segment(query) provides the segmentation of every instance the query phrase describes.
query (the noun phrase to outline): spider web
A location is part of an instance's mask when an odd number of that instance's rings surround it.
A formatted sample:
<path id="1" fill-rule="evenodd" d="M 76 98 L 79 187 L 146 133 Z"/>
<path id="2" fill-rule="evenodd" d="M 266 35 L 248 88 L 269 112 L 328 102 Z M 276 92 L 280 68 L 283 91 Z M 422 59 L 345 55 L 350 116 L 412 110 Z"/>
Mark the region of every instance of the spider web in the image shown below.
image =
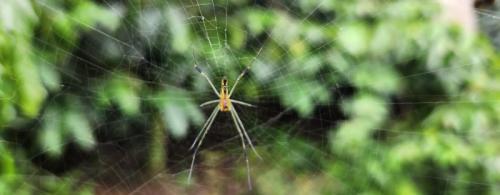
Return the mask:
<path id="1" fill-rule="evenodd" d="M 254 53 L 248 54 L 234 48 L 228 43 L 231 38 L 229 28 L 238 28 L 229 23 L 236 5 L 228 0 L 183 0 L 163 2 L 156 1 L 140 6 L 130 6 L 144 20 L 138 21 L 130 21 L 124 19 L 126 35 L 128 40 L 138 40 L 134 42 L 124 42 L 120 36 L 95 28 L 90 30 L 99 36 L 99 40 L 90 40 L 94 42 L 103 41 L 122 48 L 121 62 L 132 69 L 136 68 L 136 63 L 151 67 L 152 72 L 156 71 L 180 80 L 194 70 L 192 63 L 197 63 L 210 77 L 216 86 L 223 76 L 227 76 L 231 84 L 239 73 L 233 70 L 242 70 L 249 65 L 252 70 L 240 81 L 239 88 L 243 85 L 260 86 L 256 91 L 257 96 L 245 97 L 239 94 L 244 94 L 238 87 L 233 98 L 255 104 L 259 108 L 236 107 L 249 135 L 259 150 L 271 150 L 278 145 L 289 146 L 293 140 L 305 138 L 314 141 L 315 151 L 330 158 L 328 133 L 344 118 L 339 104 L 347 97 L 352 95 L 346 84 L 340 83 L 329 88 L 338 101 L 319 104 L 311 116 L 299 117 L 294 107 L 281 104 L 279 98 L 272 94 L 277 90 L 294 90 L 294 83 L 287 81 L 288 75 L 307 71 L 308 65 L 291 70 L 291 64 L 303 62 L 311 57 L 315 51 L 320 51 L 335 43 L 335 39 L 316 45 L 309 54 L 304 55 L 282 64 L 269 64 L 264 57 L 268 54 L 282 52 L 281 57 L 294 56 L 285 47 L 279 48 L 280 52 L 264 48 L 266 41 L 280 42 L 281 38 L 271 32 L 265 32 L 265 37 L 252 37 L 255 44 L 246 46 Z M 149 137 L 149 132 L 134 131 L 128 135 L 97 143 L 96 156 L 82 154 L 80 159 L 97 158 L 103 171 L 99 173 L 91 172 L 87 176 L 90 183 L 103 183 L 106 187 L 100 193 L 120 192 L 120 191 L 145 193 L 152 192 L 150 186 L 158 180 L 167 180 L 158 187 L 167 193 L 175 193 L 185 181 L 192 155 L 187 149 L 200 128 L 194 124 L 189 130 L 187 137 L 178 140 L 169 138 L 167 165 L 165 170 L 151 177 L 142 175 L 147 169 L 138 155 L 149 151 L 148 144 L 140 144 Z M 226 183 L 236 186 L 234 190 L 239 192 L 246 189 L 245 176 L 241 176 L 237 181 L 233 181 L 232 172 L 246 174 L 243 153 L 238 135 L 229 115 L 219 114 L 213 126 L 209 131 L 199 153 L 194 171 L 196 183 L 194 185 L 196 189 L 211 189 Z M 183 24 L 203 38 L 192 41 L 185 56 L 192 56 L 191 63 L 182 64 L 183 71 L 169 69 L 177 61 L 169 59 L 153 59 L 154 51 L 170 52 L 156 44 L 163 39 L 153 40 L 147 34 L 161 31 L 168 35 L 172 34 L 157 24 L 160 18 L 173 17 L 162 12 L 165 7 L 170 8 L 184 18 Z M 323 0 L 316 3 L 306 11 L 298 11 L 296 6 L 303 1 L 296 0 L 285 4 L 279 2 L 271 1 L 292 19 L 301 23 L 309 23 L 328 1 Z M 266 164 L 274 168 L 281 168 L 281 164 L 271 165 L 286 156 L 301 155 L 292 150 L 282 156 L 263 155 L 262 162 L 251 156 L 252 177 L 259 183 L 259 177 Z M 98 70 L 117 76 L 112 67 L 107 67 L 101 58 L 85 51 L 72 55 L 76 60 L 84 62 Z M 216 98 L 202 77 L 197 74 L 198 78 L 193 78 L 194 88 L 207 88 L 202 92 L 191 92 L 199 104 Z M 493 184 L 476 181 L 466 181 L 448 178 L 426 176 L 421 179 L 445 181 L 444 192 L 455 183 L 468 183 L 481 188 L 489 187 Z M 434 70 L 401 77 L 407 82 L 427 78 L 432 74 L 444 70 Z M 481 10 L 476 10 L 481 14 L 480 21 L 496 24 L 499 17 L 492 13 Z M 471 102 L 430 101 L 428 102 L 401 102 L 396 104 L 424 105 L 431 104 L 467 104 Z M 157 77 L 143 82 L 163 86 L 183 86 L 178 83 L 166 83 L 167 79 L 163 77 Z M 121 3 L 108 0 L 103 0 L 101 5 L 116 11 L 117 15 L 123 12 Z M 315 170 L 318 175 L 324 172 L 324 167 L 313 160 L 302 159 L 309 169 Z M 153 110 L 142 111 L 138 119 L 117 118 L 115 122 L 141 120 L 146 123 Z M 47 173 L 35 173 L 28 174 L 28 180 L 39 180 L 44 178 Z M 400 135 L 418 138 L 424 133 L 397 131 Z M 326 69 L 318 75 L 319 80 L 328 80 L 327 76 L 336 73 Z M 39 1 L 38 5 L 57 11 L 50 3 Z M 380 129 L 375 136 L 382 137 L 384 133 L 391 133 L 389 129 Z M 46 116 L 37 120 L 60 120 L 55 117 Z M 77 90 L 86 90 L 80 86 L 64 86 Z M 322 26 L 336 26 L 335 19 Z M 440 96 L 440 94 L 417 94 L 414 96 Z M 383 148 L 375 148 L 377 156 L 384 152 Z M 110 123 L 97 125 L 103 129 L 114 124 Z M 30 160 L 36 159 L 45 152 L 30 156 Z M 270 132 L 274 126 L 280 127 L 280 132 Z M 351 165 L 352 172 L 360 171 L 357 166 Z M 247 28 L 239 29 L 247 34 L 252 34 Z M 135 27 L 134 22 L 147 27 L 145 28 Z M 207 118 L 211 108 L 203 110 Z M 61 53 L 72 53 L 63 49 L 59 48 Z M 107 184 L 109 178 L 116 180 L 111 184 Z M 258 7 L 263 2 L 253 2 Z M 125 171 L 132 166 L 133 172 Z M 138 184 L 130 183 L 133 181 L 142 181 Z M 125 144 L 139 144 L 133 147 Z M 297 104 L 301 103 L 301 99 L 296 99 Z M 208 48 L 199 47 L 208 44 Z M 88 26 L 83 21 L 76 21 Z M 89 95 L 96 92 L 88 91 Z M 49 100 L 49 104 L 56 102 Z M 175 75 L 180 72 L 184 74 Z"/>

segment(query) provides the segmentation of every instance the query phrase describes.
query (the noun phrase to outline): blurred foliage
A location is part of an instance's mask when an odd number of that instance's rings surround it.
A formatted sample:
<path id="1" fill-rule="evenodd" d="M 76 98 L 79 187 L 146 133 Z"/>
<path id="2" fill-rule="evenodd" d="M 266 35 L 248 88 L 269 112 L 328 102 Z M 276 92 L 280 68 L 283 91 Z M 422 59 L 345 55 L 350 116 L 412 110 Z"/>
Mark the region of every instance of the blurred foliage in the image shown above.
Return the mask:
<path id="1" fill-rule="evenodd" d="M 261 135 L 268 131 L 269 139 L 257 137 L 265 146 L 257 146 L 266 155 L 253 174 L 256 191 L 267 194 L 467 194 L 473 193 L 492 194 L 500 192 L 500 61 L 496 51 L 484 36 L 464 31 L 439 19 L 440 8 L 432 0 L 412 0 L 332 1 L 306 0 L 253 3 L 245 0 L 215 1 L 216 7 L 211 7 L 213 1 L 199 1 L 197 5 L 175 1 L 128 1 L 0 0 L 0 15 L 0 194 L 41 192 L 62 194 L 76 190 L 89 194 L 92 185 L 79 185 L 78 174 L 68 174 L 40 179 L 31 186 L 23 178 L 39 174 L 37 166 L 32 163 L 34 156 L 47 155 L 50 163 L 70 152 L 68 145 L 76 145 L 79 150 L 98 155 L 99 137 L 127 137 L 137 130 L 148 136 L 147 142 L 134 143 L 150 148 L 142 157 L 149 160 L 153 170 L 162 169 L 168 159 L 157 155 L 166 155 L 166 148 L 176 144 L 164 142 L 169 137 L 178 140 L 196 132 L 188 131 L 198 128 L 205 118 L 196 103 L 205 101 L 211 91 L 207 82 L 193 70 L 193 63 L 199 63 L 215 81 L 224 75 L 234 79 L 246 64 L 252 63 L 250 79 L 238 86 L 238 97 L 256 102 L 262 97 L 275 100 L 271 103 L 281 108 L 290 108 L 296 115 L 296 121 L 314 118 L 319 108 L 339 110 L 338 118 L 320 134 L 328 139 L 328 146 L 323 146 L 316 140 L 286 134 L 287 130 L 309 126 L 292 127 L 285 121 L 278 121 L 270 127 L 257 127 L 252 134 Z M 269 114 L 255 117 L 251 124 L 265 123 Z M 13 134 L 29 137 L 26 145 L 13 138 Z"/>

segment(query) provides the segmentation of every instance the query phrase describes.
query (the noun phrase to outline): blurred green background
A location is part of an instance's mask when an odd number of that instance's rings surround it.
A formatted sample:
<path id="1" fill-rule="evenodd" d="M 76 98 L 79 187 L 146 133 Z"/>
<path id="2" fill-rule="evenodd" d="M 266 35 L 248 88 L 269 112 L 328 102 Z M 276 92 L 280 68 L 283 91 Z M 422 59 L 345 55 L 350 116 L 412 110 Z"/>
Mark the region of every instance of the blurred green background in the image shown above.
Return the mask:
<path id="1" fill-rule="evenodd" d="M 481 15 L 478 32 L 448 22 L 440 16 L 447 10 L 434 0 L 294 0 L 195 0 L 189 1 L 115 0 L 0 0 L 0 194 L 160 194 L 500 194 L 500 57 L 495 46 L 499 21 L 494 7 L 477 9 Z M 253 190 L 248 192 L 243 152 L 236 131 L 227 115 L 221 114 L 208 134 L 197 161 L 192 185 L 186 183 L 192 152 L 187 150 L 211 110 L 198 108 L 200 103 L 217 98 L 204 78 L 194 70 L 193 63 L 199 64 L 217 86 L 222 76 L 227 76 L 231 85 L 246 65 L 252 66 L 250 72 L 241 80 L 234 98 L 256 104 L 257 108 L 236 107 L 263 160 L 251 156 L 250 161 Z"/>

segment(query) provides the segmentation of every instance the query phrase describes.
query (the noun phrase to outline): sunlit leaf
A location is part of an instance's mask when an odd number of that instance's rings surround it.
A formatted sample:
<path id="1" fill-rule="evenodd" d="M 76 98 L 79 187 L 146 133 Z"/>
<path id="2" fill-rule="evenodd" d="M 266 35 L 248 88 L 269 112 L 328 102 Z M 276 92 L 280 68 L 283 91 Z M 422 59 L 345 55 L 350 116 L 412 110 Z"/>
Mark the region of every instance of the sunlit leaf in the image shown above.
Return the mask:
<path id="1" fill-rule="evenodd" d="M 379 64 L 375 62 L 373 63 L 362 64 L 356 67 L 356 71 L 352 76 L 352 82 L 357 86 L 361 88 L 365 88 L 370 89 L 383 94 L 389 94 L 394 93 L 398 91 L 400 87 L 401 80 L 399 76 L 394 69 L 389 66 Z"/>
<path id="2" fill-rule="evenodd" d="M 300 80 L 297 78 L 290 78 L 286 80 L 281 80 L 282 82 L 275 83 L 277 85 L 276 89 L 280 91 L 282 101 L 285 105 L 296 109 L 301 116 L 306 116 L 310 114 L 314 110 L 315 104 L 325 102 L 329 99 L 329 95 L 327 91 L 319 84 L 315 82 L 307 82 Z"/>
<path id="3" fill-rule="evenodd" d="M 45 114 L 44 113 L 44 118 L 39 137 L 42 151 L 53 157 L 56 157 L 61 155 L 63 151 L 64 143 L 63 135 L 64 131 L 61 127 L 61 116 L 55 108 L 50 108 L 52 109 L 47 110 Z"/>
<path id="4" fill-rule="evenodd" d="M 61 80 L 60 76 L 57 71 L 53 65 L 45 63 L 40 63 L 38 67 L 39 69 L 40 76 L 44 84 L 48 90 L 55 91 L 59 90 L 61 86 Z"/>
<path id="5" fill-rule="evenodd" d="M 275 21 L 275 13 L 263 10 L 255 9 L 254 9 L 246 11 L 244 16 L 246 21 L 245 23 L 249 29 L 250 31 L 254 36 L 259 34 L 263 32 L 265 29 L 270 27 Z"/>
<path id="6" fill-rule="evenodd" d="M 110 8 L 105 8 L 98 5 L 89 1 L 79 1 L 74 11 L 69 16 L 71 20 L 84 28 L 96 28 L 95 26 L 98 24 L 102 25 L 110 30 L 114 30 L 119 26 L 122 13 L 116 7 L 112 9 Z"/>
<path id="7" fill-rule="evenodd" d="M 187 131 L 188 123 L 188 119 L 183 110 L 177 106 L 175 105 L 168 105 L 164 110 L 164 120 L 169 130 L 175 138 L 176 137 L 181 137 L 186 135 Z"/>
<path id="8" fill-rule="evenodd" d="M 93 132 L 87 119 L 80 113 L 71 111 L 65 113 L 64 120 L 65 125 L 64 127 L 68 129 L 66 130 L 72 133 L 73 138 L 78 145 L 87 150 L 92 149 L 95 145 L 95 139 L 93 135 Z"/>
<path id="9" fill-rule="evenodd" d="M 187 19 L 185 15 L 181 12 L 180 8 L 169 8 L 167 11 L 167 16 L 166 16 L 168 21 L 169 31 L 171 34 L 172 47 L 178 52 L 185 52 L 188 48 L 190 43 L 189 34 L 190 30 L 188 25 L 185 22 Z"/>
<path id="10" fill-rule="evenodd" d="M 16 66 L 14 66 L 17 78 L 17 84 L 20 92 L 19 95 L 19 100 L 21 109 L 26 116 L 31 117 L 35 117 L 38 113 L 43 102 L 47 94 L 45 89 L 42 84 L 36 69 L 35 65 L 31 59 L 31 57 L 18 54 L 18 62 Z M 29 54 L 27 46 L 20 43 L 18 52 L 27 51 L 22 54 Z"/>
<path id="11" fill-rule="evenodd" d="M 203 122 L 203 116 L 199 110 L 197 105 L 193 101 L 189 95 L 184 91 L 179 89 L 173 88 L 167 88 L 166 90 L 153 96 L 152 99 L 153 104 L 158 108 L 161 113 L 163 121 L 168 131 L 176 138 L 180 138 L 186 136 L 187 132 L 190 122 L 193 122 L 195 124 L 199 124 Z"/>
<path id="12" fill-rule="evenodd" d="M 367 51 L 370 41 L 370 31 L 366 25 L 362 23 L 348 23 L 343 25 L 338 33 L 338 40 L 341 46 L 348 52 L 352 55 L 358 56 L 365 53 Z"/>
<path id="13" fill-rule="evenodd" d="M 138 91 L 141 84 L 138 80 L 133 78 L 134 77 L 129 77 L 125 74 L 117 73 L 112 77 L 99 83 L 97 88 L 99 100 L 100 103 L 107 106 L 111 105 L 113 103 L 117 105 L 123 113 L 130 116 L 135 114 L 139 112 L 141 100 Z"/>

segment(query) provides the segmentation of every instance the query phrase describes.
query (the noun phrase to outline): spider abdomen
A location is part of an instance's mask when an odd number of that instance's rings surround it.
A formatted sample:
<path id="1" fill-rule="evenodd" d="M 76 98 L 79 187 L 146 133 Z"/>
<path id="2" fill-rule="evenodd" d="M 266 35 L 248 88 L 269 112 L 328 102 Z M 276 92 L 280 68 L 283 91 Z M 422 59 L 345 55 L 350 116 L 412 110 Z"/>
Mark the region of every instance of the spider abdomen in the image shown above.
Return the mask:
<path id="1" fill-rule="evenodd" d="M 230 110 L 231 104 L 230 99 L 225 97 L 223 98 L 221 98 L 219 105 L 219 107 L 220 111 L 224 112 L 228 112 Z"/>

